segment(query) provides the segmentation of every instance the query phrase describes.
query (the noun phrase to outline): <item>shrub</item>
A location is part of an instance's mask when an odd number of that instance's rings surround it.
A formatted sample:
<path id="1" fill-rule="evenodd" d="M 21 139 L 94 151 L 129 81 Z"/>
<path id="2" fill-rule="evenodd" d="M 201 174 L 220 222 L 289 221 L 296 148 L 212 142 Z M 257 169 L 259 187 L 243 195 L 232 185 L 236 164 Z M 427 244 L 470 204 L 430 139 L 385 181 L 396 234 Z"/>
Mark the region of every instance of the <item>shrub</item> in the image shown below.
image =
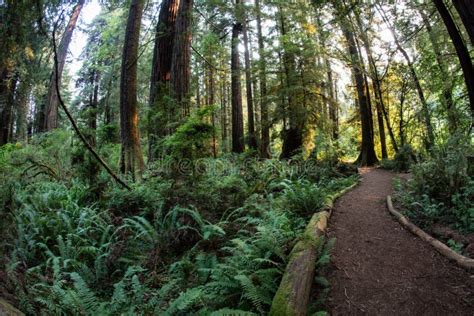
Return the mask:
<path id="1" fill-rule="evenodd" d="M 397 186 L 398 199 L 409 212 L 415 220 L 423 226 L 428 226 L 437 221 L 467 232 L 474 232 L 474 211 L 472 205 L 474 198 L 474 181 L 468 172 L 468 157 L 473 149 L 465 139 L 456 136 L 449 139 L 446 144 L 433 149 L 430 157 L 425 161 L 412 166 L 412 178 L 406 184 Z"/>

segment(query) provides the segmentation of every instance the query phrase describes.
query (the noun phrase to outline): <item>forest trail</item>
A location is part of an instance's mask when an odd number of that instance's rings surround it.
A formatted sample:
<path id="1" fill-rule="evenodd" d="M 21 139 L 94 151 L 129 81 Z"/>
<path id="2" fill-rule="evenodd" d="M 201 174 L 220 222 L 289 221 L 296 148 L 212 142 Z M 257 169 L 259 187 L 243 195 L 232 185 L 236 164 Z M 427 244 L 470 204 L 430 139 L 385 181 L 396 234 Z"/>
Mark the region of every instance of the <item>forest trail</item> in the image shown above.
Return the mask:
<path id="1" fill-rule="evenodd" d="M 362 183 L 337 201 L 329 226 L 329 236 L 337 238 L 332 254 L 332 263 L 328 278 L 331 285 L 331 290 L 327 304 L 332 315 L 352 315 L 356 314 L 385 315 L 472 315 L 474 308 L 474 276 L 450 262 L 435 251 L 432 247 L 402 228 L 400 224 L 391 217 L 386 208 L 386 196 L 391 194 L 393 173 L 379 169 L 361 169 Z"/>

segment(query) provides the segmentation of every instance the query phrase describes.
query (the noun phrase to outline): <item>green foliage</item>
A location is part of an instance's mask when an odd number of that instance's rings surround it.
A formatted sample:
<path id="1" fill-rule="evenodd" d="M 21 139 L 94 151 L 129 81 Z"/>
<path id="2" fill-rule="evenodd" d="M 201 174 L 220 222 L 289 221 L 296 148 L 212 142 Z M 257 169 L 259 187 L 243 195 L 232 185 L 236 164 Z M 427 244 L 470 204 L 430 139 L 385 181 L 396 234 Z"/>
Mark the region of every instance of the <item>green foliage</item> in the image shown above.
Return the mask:
<path id="1" fill-rule="evenodd" d="M 464 138 L 453 137 L 445 144 L 434 149 L 431 155 L 427 160 L 412 167 L 413 178 L 405 184 L 398 186 L 398 198 L 409 211 L 414 219 L 424 226 L 428 226 L 437 221 L 454 227 L 463 231 L 474 232 L 474 209 L 471 204 L 474 198 L 474 180 L 469 173 L 468 156 L 472 154 L 472 146 Z"/>
<path id="2" fill-rule="evenodd" d="M 393 160 L 385 159 L 381 161 L 381 167 L 385 169 L 392 170 L 400 172 L 408 172 L 413 164 L 415 163 L 415 154 L 412 147 L 409 145 L 403 145 L 396 154 Z"/>
<path id="3" fill-rule="evenodd" d="M 313 213 L 324 205 L 324 200 L 327 195 L 325 190 L 316 184 L 312 183 L 307 180 L 300 180 L 293 181 L 285 180 L 280 184 L 283 189 L 283 193 L 286 203 L 286 207 L 293 212 L 304 215 Z"/>
<path id="4" fill-rule="evenodd" d="M 100 198 L 91 200 L 90 185 L 87 179 L 71 176 L 71 180 L 62 182 L 49 175 L 26 178 L 21 177 L 22 164 L 18 164 L 37 150 L 36 158 L 43 158 L 52 149 L 42 144 L 56 148 L 65 146 L 46 137 L 30 147 L 10 146 L 2 148 L 2 166 L 14 179 L 7 193 L 9 209 L 2 211 L 2 224 L 10 227 L 2 231 L 0 247 L 1 253 L 2 289 L 18 298 L 18 304 L 22 310 L 30 314 L 48 313 L 59 314 L 157 314 L 172 315 L 200 313 L 206 315 L 224 314 L 236 308 L 235 313 L 245 315 L 262 314 L 268 311 L 284 270 L 288 255 L 295 239 L 303 230 L 307 221 L 306 215 L 320 207 L 327 196 L 352 183 L 352 178 L 327 178 L 333 172 L 325 166 L 312 165 L 305 169 L 277 160 L 260 161 L 243 156 L 231 156 L 216 160 L 204 160 L 199 176 L 191 175 L 173 179 L 171 174 L 150 171 L 145 181 L 133 185 L 133 191 L 124 190 L 112 184 L 104 187 Z M 69 164 L 62 160 L 53 170 L 56 175 L 63 174 L 62 166 Z M 313 173 L 322 179 L 320 183 L 311 183 Z M 115 154 L 115 149 L 111 147 L 102 149 L 110 155 Z M 324 251 L 319 262 L 323 263 L 329 261 Z M 71 156 L 65 155 L 61 159 L 69 160 Z"/>
<path id="5" fill-rule="evenodd" d="M 211 106 L 201 108 L 190 116 L 184 123 L 177 128 L 176 132 L 167 138 L 164 143 L 166 148 L 171 152 L 171 154 L 177 158 L 187 158 L 194 159 L 208 156 L 206 154 L 208 146 L 206 146 L 215 131 L 211 124 L 207 123 L 208 118 L 213 115 L 215 108 Z"/>

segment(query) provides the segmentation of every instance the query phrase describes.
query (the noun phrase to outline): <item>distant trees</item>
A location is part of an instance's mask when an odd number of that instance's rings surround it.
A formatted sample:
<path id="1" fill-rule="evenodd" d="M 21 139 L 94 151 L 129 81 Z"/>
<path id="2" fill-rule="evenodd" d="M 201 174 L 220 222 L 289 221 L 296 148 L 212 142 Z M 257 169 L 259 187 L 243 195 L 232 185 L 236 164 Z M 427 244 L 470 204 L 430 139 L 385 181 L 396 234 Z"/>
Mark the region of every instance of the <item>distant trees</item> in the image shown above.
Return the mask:
<path id="1" fill-rule="evenodd" d="M 403 145 L 410 144 L 426 153 L 450 134 L 466 131 L 468 123 L 474 121 L 474 71 L 468 48 L 463 38 L 464 28 L 472 41 L 472 9 L 469 1 L 453 0 L 453 7 L 460 16 L 453 17 L 442 0 L 420 4 L 408 2 L 404 9 L 386 2 L 328 1 L 297 2 L 279 1 L 221 1 L 165 0 L 148 4 L 151 10 L 159 10 L 154 32 L 139 33 L 145 0 L 106 4 L 101 2 L 102 14 L 90 27 L 82 29 L 90 38 L 81 57 L 85 62 L 79 74 L 72 76 L 78 90 L 63 95 L 80 128 L 90 130 L 90 143 L 99 147 L 106 141 L 118 142 L 119 133 L 122 146 L 120 165 L 121 172 L 139 177 L 144 168 L 142 146 L 148 146 L 148 162 L 170 154 L 177 131 L 183 132 L 183 126 L 189 127 L 187 138 L 202 134 L 201 155 L 216 156 L 228 152 L 242 153 L 246 149 L 262 158 L 269 158 L 274 150 L 282 150 L 276 155 L 283 159 L 290 159 L 294 156 L 337 159 L 342 153 L 355 158 L 360 165 L 372 165 L 395 154 Z M 67 51 L 82 9 L 88 1 L 36 1 L 34 6 L 18 1 L 9 1 L 1 6 L 0 87 L 0 144 L 27 139 L 29 134 L 52 130 L 59 126 L 55 76 L 52 66 L 50 33 L 56 23 L 61 38 L 58 48 L 58 78 L 63 81 L 72 77 L 67 72 Z M 63 10 L 71 13 L 66 22 L 57 23 Z M 388 30 L 394 34 L 392 40 L 376 35 Z M 430 19 L 436 8 L 441 19 Z M 441 40 L 449 35 L 453 44 Z M 147 104 L 147 109 L 139 109 L 139 104 Z M 471 111 L 464 109 L 468 99 Z M 468 94 L 461 93 L 466 85 Z M 71 87 L 70 81 L 61 85 Z M 120 130 L 117 125 L 120 111 Z"/>

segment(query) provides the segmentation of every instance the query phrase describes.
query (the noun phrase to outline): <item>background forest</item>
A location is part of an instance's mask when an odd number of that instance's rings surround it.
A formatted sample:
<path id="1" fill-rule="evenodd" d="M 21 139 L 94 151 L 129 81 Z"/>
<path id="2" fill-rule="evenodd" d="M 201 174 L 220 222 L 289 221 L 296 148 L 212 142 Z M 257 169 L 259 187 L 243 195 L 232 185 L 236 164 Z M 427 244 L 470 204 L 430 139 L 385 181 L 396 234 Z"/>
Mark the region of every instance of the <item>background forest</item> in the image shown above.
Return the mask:
<path id="1" fill-rule="evenodd" d="M 474 43 L 474 8 L 470 0 L 397 1 L 169 0 L 76 0 L 8 0 L 0 1 L 0 275 L 0 294 L 26 314 L 227 314 L 232 310 L 262 314 L 268 313 L 292 248 L 311 214 L 323 206 L 327 198 L 358 181 L 354 166 L 379 166 L 397 171 L 412 172 L 410 181 L 396 184 L 397 201 L 417 224 L 430 230 L 437 223 L 467 237 L 474 233 L 474 155 L 473 138 L 474 98 L 474 69 L 471 56 Z M 329 262 L 330 242 L 320 246 L 319 268 Z M 447 238 L 448 244 L 461 253 L 469 253 L 469 243 Z M 314 282 L 325 294 L 330 284 L 320 275 Z M 324 309 L 324 294 L 311 306 L 314 312 Z"/>

